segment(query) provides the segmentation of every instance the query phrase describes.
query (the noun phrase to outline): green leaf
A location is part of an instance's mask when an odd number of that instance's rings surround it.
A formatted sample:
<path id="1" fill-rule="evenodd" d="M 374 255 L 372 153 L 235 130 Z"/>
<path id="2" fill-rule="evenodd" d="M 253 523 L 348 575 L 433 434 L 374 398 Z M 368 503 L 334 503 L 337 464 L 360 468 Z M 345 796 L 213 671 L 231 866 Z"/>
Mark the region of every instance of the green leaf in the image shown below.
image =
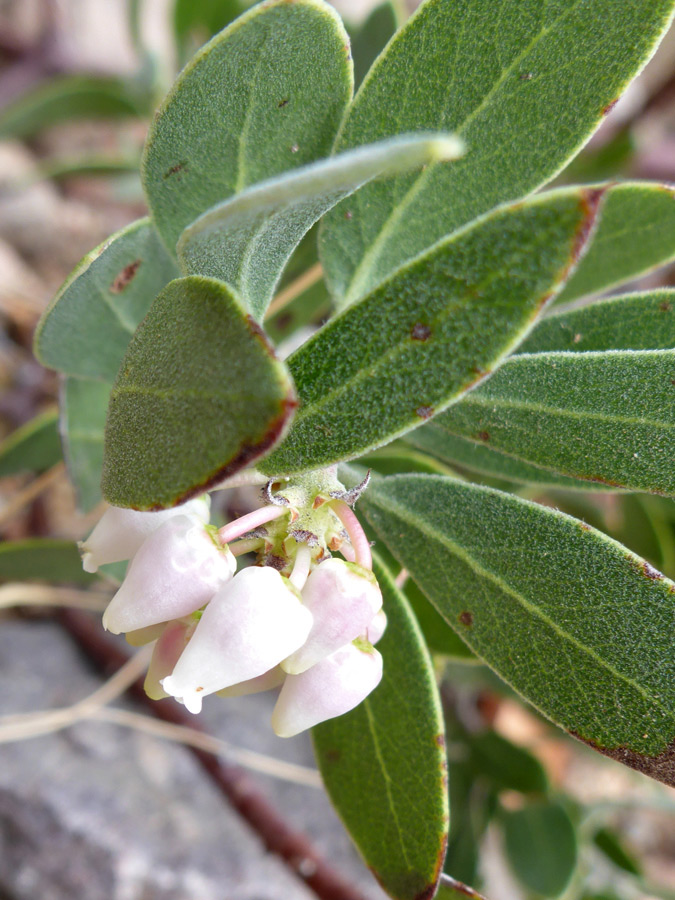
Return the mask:
<path id="1" fill-rule="evenodd" d="M 464 662 L 477 662 L 476 657 L 460 637 L 448 624 L 428 600 L 413 580 L 409 579 L 404 586 L 404 592 L 424 636 L 428 649 L 433 653 Z"/>
<path id="2" fill-rule="evenodd" d="M 604 827 L 597 830 L 593 837 L 593 841 L 597 848 L 615 865 L 621 869 L 633 875 L 640 876 L 643 870 L 639 862 L 632 853 L 627 850 L 618 834 L 612 829 Z"/>
<path id="3" fill-rule="evenodd" d="M 354 458 L 401 435 L 450 404 L 486 375 L 516 346 L 564 279 L 583 246 L 597 211 L 598 194 L 566 189 L 500 209 L 439 244 L 404 267 L 362 301 L 345 309 L 288 359 L 302 404 L 287 440 L 264 462 L 263 471 L 272 474 L 291 473 Z"/>
<path id="4" fill-rule="evenodd" d="M 133 85 L 120 79 L 77 74 L 54 78 L 25 93 L 4 108 L 0 114 L 0 139 L 29 137 L 51 126 L 75 119 L 101 119 L 145 116 L 148 111 L 148 98 L 142 96 Z"/>
<path id="5" fill-rule="evenodd" d="M 50 468 L 61 460 L 62 453 L 58 430 L 58 414 L 56 409 L 48 409 L 11 433 L 0 445 L 0 478 L 26 471 L 42 472 Z"/>
<path id="6" fill-rule="evenodd" d="M 351 48 L 354 65 L 354 73 L 355 87 L 359 86 L 365 77 L 372 64 L 399 27 L 405 14 L 403 9 L 399 10 L 392 0 L 386 0 L 374 8 L 361 26 L 353 34 L 351 42 Z"/>
<path id="7" fill-rule="evenodd" d="M 203 43 L 225 27 L 245 11 L 246 4 L 237 0 L 175 0 L 173 15 L 174 31 L 181 58 L 183 62 L 187 59 L 192 42 Z"/>
<path id="8" fill-rule="evenodd" d="M 520 353 L 538 353 L 552 351 L 568 351 L 577 352 L 619 350 L 646 350 L 671 349 L 675 347 L 675 289 L 662 289 L 653 291 L 616 296 L 576 309 L 553 313 L 540 321 L 518 349 Z"/>
<path id="9" fill-rule="evenodd" d="M 441 877 L 438 893 L 436 895 L 435 900 L 466 900 L 467 897 L 471 900 L 487 900 L 484 897 L 471 887 L 458 881 L 450 876 L 444 873 Z"/>
<path id="10" fill-rule="evenodd" d="M 407 475 L 375 480 L 358 504 L 375 531 L 450 625 L 460 633 L 471 649 L 546 716 L 600 752 L 667 783 L 675 784 L 675 653 L 672 637 L 675 620 L 675 584 L 621 545 L 572 517 L 498 491 L 439 476 Z"/>
<path id="11" fill-rule="evenodd" d="M 141 219 L 118 232 L 84 258 L 70 275 L 41 319 L 36 332 L 34 349 L 37 357 L 43 364 L 67 374 L 112 381 L 115 377 L 131 336 L 146 313 L 155 295 L 179 273 L 148 219 Z"/>
<path id="12" fill-rule="evenodd" d="M 503 812 L 502 820 L 507 857 L 516 875 L 526 887 L 546 897 L 558 897 L 568 885 L 576 867 L 577 857 L 577 839 L 573 824 L 564 808 L 560 804 L 543 802 L 530 805 L 513 812 Z"/>
<path id="13" fill-rule="evenodd" d="M 83 571 L 81 559 L 76 545 L 73 541 L 37 538 L 0 544 L 0 581 L 43 581 L 85 584 L 91 583 L 97 577 Z"/>
<path id="14" fill-rule="evenodd" d="M 78 506 L 83 512 L 89 512 L 102 500 L 101 489 L 101 480 L 103 460 L 103 444 L 106 413 L 112 387 L 111 383 L 72 377 L 64 378 L 60 399 L 61 426 L 67 470 L 75 489 Z"/>
<path id="15" fill-rule="evenodd" d="M 673 496 L 675 492 L 675 469 L 672 464 L 675 426 L 675 350 L 620 351 L 580 353 L 556 352 L 512 356 L 489 380 L 436 419 L 433 427 L 475 441 L 479 440 L 512 457 L 569 476 L 606 485 Z"/>
<path id="16" fill-rule="evenodd" d="M 200 274 L 220 279 L 236 290 L 258 321 L 263 318 L 282 271 L 293 250 L 311 227 L 328 209 L 361 186 L 376 177 L 417 168 L 435 160 L 459 157 L 463 149 L 461 144 L 449 136 L 418 135 L 391 139 L 320 161 L 253 186 L 234 197 L 212 207 L 184 230 L 176 248 L 184 274 Z"/>
<path id="17" fill-rule="evenodd" d="M 284 364 L 278 361 L 263 331 L 246 314 L 240 302 L 221 281 L 191 276 L 173 281 L 159 294 L 131 341 L 112 390 L 106 427 L 102 486 L 105 498 L 114 505 L 146 509 L 169 507 L 208 488 L 256 460 L 279 440 L 296 405 L 293 389 Z"/>
<path id="18" fill-rule="evenodd" d="M 352 74 L 348 37 L 336 12 L 321 0 L 272 0 L 248 11 L 203 47 L 179 76 L 151 126 L 144 154 L 143 178 L 149 206 L 158 229 L 169 248 L 173 248 L 184 229 L 208 208 L 251 185 L 328 155 L 343 111 L 352 94 Z"/>
<path id="19" fill-rule="evenodd" d="M 417 625 L 402 594 L 397 590 L 388 572 L 376 560 L 375 571 L 382 590 L 389 625 L 378 646 L 384 660 L 383 681 L 365 701 L 346 715 L 327 721 L 313 729 L 315 752 L 326 788 L 350 835 L 385 890 L 397 900 L 431 897 L 437 884 L 445 854 L 448 823 L 444 726 L 432 667 Z"/>
<path id="20" fill-rule="evenodd" d="M 523 793 L 546 793 L 549 787 L 546 772 L 537 758 L 527 750 L 512 743 L 493 730 L 467 735 L 467 739 L 471 752 L 471 762 L 475 769 L 497 785 L 498 789 L 513 790 Z"/>
<path id="21" fill-rule="evenodd" d="M 616 0 L 504 0 L 497 10 L 491 0 L 430 0 L 422 5 L 380 56 L 362 85 L 342 127 L 335 149 L 340 151 L 402 132 L 438 130 L 455 132 L 465 140 L 469 152 L 459 164 L 431 166 L 419 173 L 368 186 L 326 216 L 320 251 L 332 293 L 347 304 L 364 295 L 400 265 L 496 204 L 522 197 L 549 181 L 582 147 L 630 81 L 651 55 L 672 18 L 673 0 L 639 0 L 617 6 Z M 345 220 L 345 208 L 353 214 Z"/>
<path id="22" fill-rule="evenodd" d="M 458 465 L 485 476 L 497 478 L 518 483 L 535 484 L 545 487 L 557 487 L 575 491 L 582 490 L 590 491 L 611 490 L 608 486 L 564 476 L 513 457 L 485 444 L 485 435 L 490 432 L 482 432 L 471 438 L 450 433 L 443 425 L 441 416 L 427 424 L 408 433 L 404 438 L 405 442 L 438 458 L 451 465 Z"/>
<path id="23" fill-rule="evenodd" d="M 638 276 L 675 259 L 675 189 L 671 186 L 647 183 L 627 183 L 614 186 L 608 191 L 601 221 L 587 253 L 558 298 L 558 302 L 565 303 L 582 296 L 599 292 Z"/>

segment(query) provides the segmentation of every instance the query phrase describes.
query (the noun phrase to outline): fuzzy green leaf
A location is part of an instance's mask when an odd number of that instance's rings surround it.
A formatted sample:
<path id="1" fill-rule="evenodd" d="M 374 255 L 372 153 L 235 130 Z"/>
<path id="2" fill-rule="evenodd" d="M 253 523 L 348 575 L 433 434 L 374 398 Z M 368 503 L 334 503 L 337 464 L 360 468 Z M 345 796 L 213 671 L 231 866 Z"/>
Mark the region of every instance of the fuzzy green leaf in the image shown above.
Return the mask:
<path id="1" fill-rule="evenodd" d="M 506 855 L 520 881 L 528 888 L 545 897 L 558 897 L 568 884 L 576 868 L 577 856 L 577 839 L 574 827 L 569 816 L 562 805 L 552 802 L 542 802 L 529 805 L 520 810 L 502 813 L 502 823 L 504 832 Z"/>
<path id="2" fill-rule="evenodd" d="M 44 365 L 68 374 L 112 381 L 115 377 L 131 336 L 146 313 L 154 297 L 178 272 L 149 220 L 141 219 L 118 232 L 84 258 L 70 275 L 41 319 L 36 332 L 34 349 L 37 357 Z"/>
<path id="3" fill-rule="evenodd" d="M 172 506 L 204 490 L 256 460 L 280 439 L 296 404 L 291 382 L 284 364 L 278 361 L 264 333 L 246 314 L 241 303 L 221 281 L 191 276 L 173 281 L 159 294 L 131 341 L 112 390 L 105 435 L 105 449 L 102 486 L 105 498 L 114 505 L 148 509 Z"/>
<path id="4" fill-rule="evenodd" d="M 675 784 L 675 650 L 672 637 L 675 620 L 675 584 L 624 547 L 572 517 L 501 492 L 439 476 L 405 475 L 375 480 L 360 501 L 360 509 L 385 544 L 444 617 L 480 657 L 546 716 L 602 753 L 668 784 Z"/>
<path id="5" fill-rule="evenodd" d="M 492 369 L 523 338 L 541 310 L 565 278 L 587 239 L 597 209 L 598 195 L 576 189 L 553 192 L 516 205 L 501 208 L 444 241 L 404 267 L 362 301 L 345 309 L 288 359 L 302 404 L 287 440 L 263 463 L 263 471 L 274 475 L 297 472 L 356 457 L 403 434 L 452 403 Z"/>
<path id="6" fill-rule="evenodd" d="M 38 538 L 5 542 L 0 545 L 0 581 L 43 581 L 88 584 L 95 580 L 96 576 L 84 572 L 79 552 L 74 541 Z"/>
<path id="7" fill-rule="evenodd" d="M 612 490 L 608 486 L 564 476 L 501 452 L 485 443 L 485 435 L 490 432 L 482 432 L 470 438 L 451 433 L 443 427 L 441 416 L 422 427 L 415 429 L 404 436 L 403 440 L 408 444 L 431 455 L 447 464 L 461 466 L 480 475 L 517 483 L 532 484 L 578 491 Z"/>
<path id="8" fill-rule="evenodd" d="M 387 47 L 366 77 L 341 129 L 335 150 L 340 151 L 402 132 L 441 130 L 455 132 L 465 141 L 469 152 L 459 164 L 430 166 L 420 174 L 400 177 L 366 187 L 326 216 L 321 249 L 325 271 L 335 297 L 347 304 L 366 294 L 396 268 L 454 230 L 499 203 L 521 197 L 550 180 L 586 142 L 625 87 L 652 54 L 672 18 L 673 0 L 632 0 L 617 5 L 617 0 L 503 0 L 496 6 L 492 0 L 427 0 Z"/>
<path id="9" fill-rule="evenodd" d="M 647 292 L 616 296 L 579 308 L 562 312 L 554 312 L 539 322 L 519 348 L 519 353 L 536 353 L 554 351 L 654 350 L 675 348 L 675 289 L 663 289 Z"/>
<path id="10" fill-rule="evenodd" d="M 63 456 L 58 431 L 58 414 L 56 409 L 49 409 L 15 430 L 0 445 L 0 478 L 26 471 L 42 472 L 59 462 Z"/>
<path id="11" fill-rule="evenodd" d="M 448 824 L 445 745 L 443 719 L 432 666 L 420 632 L 402 594 L 397 590 L 388 571 L 376 559 L 375 572 L 382 590 L 389 625 L 378 646 L 384 661 L 383 681 L 367 699 L 346 715 L 327 721 L 313 729 L 315 752 L 326 788 L 350 835 L 383 887 L 396 900 L 407 900 L 434 895 L 445 855 Z"/>
<path id="12" fill-rule="evenodd" d="M 60 424 L 64 448 L 64 454 L 69 477 L 75 489 L 78 506 L 83 512 L 90 512 L 101 500 L 101 480 L 103 460 L 103 446 L 106 415 L 112 384 L 96 380 L 67 377 L 63 383 L 60 399 Z"/>
<path id="13" fill-rule="evenodd" d="M 565 303 L 582 296 L 599 292 L 638 276 L 675 258 L 675 188 L 667 185 L 631 182 L 613 186 L 608 192 L 604 206 L 602 219 L 587 253 L 558 298 L 558 302 Z"/>
<path id="14" fill-rule="evenodd" d="M 256 318 L 262 320 L 284 267 L 298 243 L 316 221 L 339 201 L 373 178 L 417 168 L 433 161 L 458 157 L 463 149 L 461 143 L 448 136 L 417 135 L 392 139 L 326 159 L 254 186 L 210 209 L 184 230 L 176 248 L 184 274 L 199 274 L 220 279 L 235 289 Z"/>
<path id="15" fill-rule="evenodd" d="M 637 351 L 586 352 L 582 353 L 556 352 L 512 356 L 489 380 L 433 421 L 432 428 L 483 443 L 516 459 L 557 473 L 609 486 L 675 496 L 675 470 L 672 459 L 675 448 L 675 350 Z"/>
<path id="16" fill-rule="evenodd" d="M 354 74 L 355 86 L 358 87 L 364 79 L 372 64 L 394 34 L 400 25 L 404 12 L 398 8 L 398 4 L 389 0 L 385 0 L 372 10 L 362 25 L 353 33 L 351 42 L 354 65 Z"/>
<path id="17" fill-rule="evenodd" d="M 179 76 L 151 126 L 144 154 L 143 179 L 151 214 L 168 247 L 173 248 L 185 227 L 216 203 L 253 184 L 328 155 L 343 111 L 351 96 L 353 82 L 348 37 L 336 12 L 321 0 L 271 0 L 248 11 L 201 49 Z"/>

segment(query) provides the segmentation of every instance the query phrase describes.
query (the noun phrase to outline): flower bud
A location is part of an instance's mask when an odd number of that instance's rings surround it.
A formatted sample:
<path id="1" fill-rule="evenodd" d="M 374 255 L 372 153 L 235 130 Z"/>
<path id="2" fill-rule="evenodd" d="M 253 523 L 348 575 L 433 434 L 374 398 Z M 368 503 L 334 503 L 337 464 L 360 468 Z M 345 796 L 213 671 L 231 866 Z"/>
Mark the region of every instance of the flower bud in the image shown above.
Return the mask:
<path id="1" fill-rule="evenodd" d="M 215 595 L 205 610 L 191 639 L 171 675 L 163 680 L 164 690 L 182 701 L 190 712 L 200 712 L 204 696 L 265 674 L 305 642 L 312 625 L 311 614 L 300 601 L 298 594 L 278 572 L 271 568 L 250 567 L 241 571 Z"/>
<path id="2" fill-rule="evenodd" d="M 84 570 L 94 574 L 101 565 L 132 559 L 146 538 L 173 517 L 187 515 L 194 516 L 206 524 L 209 520 L 210 498 L 204 496 L 189 501 L 181 506 L 154 512 L 144 512 L 111 506 L 105 512 L 86 541 L 80 543 Z"/>
<path id="3" fill-rule="evenodd" d="M 110 603 L 103 617 L 104 627 L 114 633 L 132 631 L 187 615 L 195 611 L 207 603 L 220 587 L 230 579 L 236 569 L 236 561 L 228 547 L 218 547 L 201 522 L 190 516 L 174 516 L 148 537 L 129 566 L 124 582 Z"/>
<path id="4" fill-rule="evenodd" d="M 272 715 L 272 727 L 279 737 L 291 737 L 326 720 L 346 713 L 359 704 L 380 682 L 382 675 L 382 656 L 373 648 L 363 648 L 350 643 L 301 674 L 287 676 Z"/>
<path id="5" fill-rule="evenodd" d="M 303 646 L 282 663 L 284 670 L 291 674 L 300 674 L 337 650 L 365 633 L 369 624 L 382 605 L 382 596 L 374 574 L 356 564 L 333 558 L 319 565 L 310 575 L 302 591 L 303 602 L 312 614 L 313 626 L 307 640 Z"/>

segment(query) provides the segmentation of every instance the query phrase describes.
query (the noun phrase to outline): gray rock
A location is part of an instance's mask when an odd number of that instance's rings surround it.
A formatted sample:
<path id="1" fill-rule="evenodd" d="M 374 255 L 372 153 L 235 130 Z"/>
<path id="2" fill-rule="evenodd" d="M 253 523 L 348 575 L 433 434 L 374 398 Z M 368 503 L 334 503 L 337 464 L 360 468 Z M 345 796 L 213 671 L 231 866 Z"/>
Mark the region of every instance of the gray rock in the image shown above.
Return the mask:
<path id="1" fill-rule="evenodd" d="M 85 721 L 65 731 L 0 747 L 0 898 L 14 900 L 233 900 L 309 900 L 315 896 L 280 859 L 266 852 L 256 835 L 229 805 L 185 748 L 109 724 Z M 3 621 L 0 627 L 0 715 L 69 705 L 96 689 L 100 682 L 61 629 L 52 623 Z M 357 856 L 323 792 L 260 776 L 253 776 L 294 825 L 308 831 L 318 848 L 371 899 L 385 897 Z M 201 723 L 227 741 L 281 758 L 312 765 L 309 740 L 280 741 L 269 728 L 272 698 L 260 695 L 228 701 L 211 700 Z"/>

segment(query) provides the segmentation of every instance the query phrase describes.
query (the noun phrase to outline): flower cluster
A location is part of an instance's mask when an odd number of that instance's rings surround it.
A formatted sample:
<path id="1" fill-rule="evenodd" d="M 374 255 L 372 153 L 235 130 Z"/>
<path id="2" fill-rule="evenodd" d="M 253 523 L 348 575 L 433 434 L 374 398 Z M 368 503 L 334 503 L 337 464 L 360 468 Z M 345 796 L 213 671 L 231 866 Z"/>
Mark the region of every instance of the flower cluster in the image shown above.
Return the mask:
<path id="1" fill-rule="evenodd" d="M 347 501 L 350 493 L 314 482 L 273 494 L 269 484 L 264 492 L 268 504 L 218 529 L 210 524 L 210 502 L 207 496 L 161 512 L 141 512 L 113 507 L 107 510 L 82 548 L 84 569 L 92 571 L 105 564 L 129 559 L 126 577 L 104 613 L 103 625 L 113 633 L 123 633 L 134 646 L 156 641 L 146 680 L 146 691 L 154 700 L 173 695 L 192 713 L 199 712 L 205 695 L 235 696 L 281 687 L 271 722 L 277 734 L 286 738 L 353 708 L 375 688 L 382 677 L 382 657 L 374 647 L 387 626 L 380 589 L 373 574 L 369 544 Z M 238 569 L 237 557 L 256 552 L 257 563 Z"/>

